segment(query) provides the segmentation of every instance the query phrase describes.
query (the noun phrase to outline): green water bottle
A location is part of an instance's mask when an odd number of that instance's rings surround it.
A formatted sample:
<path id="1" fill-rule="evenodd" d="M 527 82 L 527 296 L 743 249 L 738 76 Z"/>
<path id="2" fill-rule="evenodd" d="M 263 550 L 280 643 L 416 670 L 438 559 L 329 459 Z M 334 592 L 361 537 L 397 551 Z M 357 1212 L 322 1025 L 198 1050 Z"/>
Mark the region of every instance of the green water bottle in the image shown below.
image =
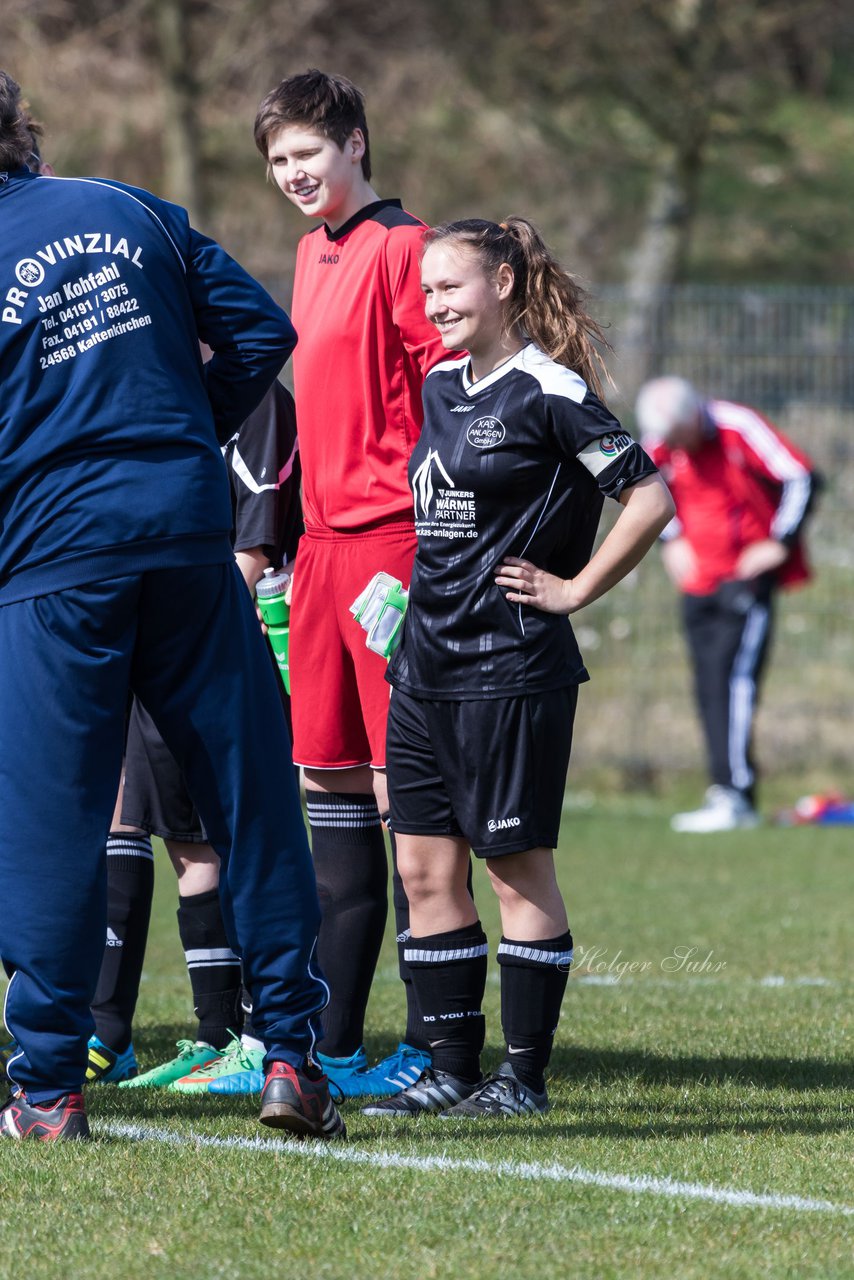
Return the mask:
<path id="1" fill-rule="evenodd" d="M 282 570 L 277 570 L 271 567 L 264 570 L 263 576 L 256 585 L 256 596 L 261 615 L 268 630 L 268 636 L 286 692 L 290 695 L 289 656 L 289 621 L 290 607 L 286 600 L 286 594 L 290 584 L 290 575 Z"/>

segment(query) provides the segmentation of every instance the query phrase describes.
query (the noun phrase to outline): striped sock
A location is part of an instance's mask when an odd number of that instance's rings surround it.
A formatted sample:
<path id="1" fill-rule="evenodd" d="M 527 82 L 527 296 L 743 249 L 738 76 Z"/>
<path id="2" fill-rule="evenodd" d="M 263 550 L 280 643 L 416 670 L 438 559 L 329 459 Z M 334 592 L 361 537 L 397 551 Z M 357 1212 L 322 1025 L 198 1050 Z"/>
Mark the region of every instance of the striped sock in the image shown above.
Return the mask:
<path id="1" fill-rule="evenodd" d="M 405 958 L 411 973 L 432 1056 L 433 1067 L 463 1080 L 475 1082 L 480 1079 L 480 1059 L 485 1037 L 485 1022 L 482 1005 L 486 981 L 488 946 L 480 921 L 462 928 L 434 935 L 409 938 L 405 946 Z"/>
<path id="2" fill-rule="evenodd" d="M 322 1016 L 324 1034 L 323 1053 L 330 1057 L 349 1057 L 362 1046 L 366 1008 L 384 932 L 388 906 L 388 869 L 385 840 L 374 794 L 349 794 L 308 791 L 306 798 L 314 865 L 322 914 L 318 943 L 318 959 L 330 988 L 330 1001 Z"/>
<path id="3" fill-rule="evenodd" d="M 558 1022 L 573 952 L 572 935 L 568 932 L 554 938 L 534 941 L 516 941 L 503 937 L 498 948 L 498 962 L 501 967 L 501 996 L 502 1026 L 506 1042 L 506 1058 L 520 1081 L 538 1093 L 544 1090 L 544 1072 L 549 1059 Z"/>
<path id="4" fill-rule="evenodd" d="M 154 863 L 150 836 L 143 833 L 115 831 L 109 833 L 106 845 L 108 905 L 106 944 L 98 984 L 92 1006 L 98 1036 L 105 1045 L 120 1053 L 127 1049 L 131 1040 L 133 1018 L 137 1001 L 148 934 L 154 883 Z"/>
<path id="5" fill-rule="evenodd" d="M 214 889 L 198 894 L 179 897 L 178 924 L 192 989 L 195 1014 L 199 1021 L 197 1039 L 218 1049 L 226 1048 L 232 1033 L 240 1033 L 243 1022 L 241 1006 L 241 963 L 229 945 L 222 916 L 218 889 Z"/>

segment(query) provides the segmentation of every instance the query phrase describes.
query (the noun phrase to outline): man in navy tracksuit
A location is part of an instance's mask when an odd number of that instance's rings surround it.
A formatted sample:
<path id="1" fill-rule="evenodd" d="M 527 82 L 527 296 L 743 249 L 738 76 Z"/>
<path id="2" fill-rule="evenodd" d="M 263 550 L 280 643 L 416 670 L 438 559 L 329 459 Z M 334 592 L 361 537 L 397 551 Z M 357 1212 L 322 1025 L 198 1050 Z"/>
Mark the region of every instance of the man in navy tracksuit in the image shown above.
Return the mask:
<path id="1" fill-rule="evenodd" d="M 89 1136 L 81 1092 L 106 920 L 105 842 L 120 771 L 127 689 L 135 691 L 183 769 L 212 842 L 223 861 L 223 907 L 233 944 L 242 952 L 258 1030 L 268 1049 L 261 1121 L 299 1133 L 332 1137 L 344 1129 L 313 1059 L 314 1020 L 329 994 L 313 960 L 319 909 L 278 694 L 248 591 L 233 560 L 228 482 L 216 437 L 226 440 L 256 405 L 296 343 L 290 321 L 265 292 L 220 247 L 191 229 L 185 211 L 138 189 L 100 180 L 44 178 L 24 168 L 30 142 L 17 84 L 0 71 L 0 816 L 0 954 L 9 977 L 4 1018 L 19 1047 L 7 1067 L 14 1095 L 0 1113 L 0 1135 L 48 1138 Z M 198 354 L 199 336 L 216 352 L 205 370 Z"/>

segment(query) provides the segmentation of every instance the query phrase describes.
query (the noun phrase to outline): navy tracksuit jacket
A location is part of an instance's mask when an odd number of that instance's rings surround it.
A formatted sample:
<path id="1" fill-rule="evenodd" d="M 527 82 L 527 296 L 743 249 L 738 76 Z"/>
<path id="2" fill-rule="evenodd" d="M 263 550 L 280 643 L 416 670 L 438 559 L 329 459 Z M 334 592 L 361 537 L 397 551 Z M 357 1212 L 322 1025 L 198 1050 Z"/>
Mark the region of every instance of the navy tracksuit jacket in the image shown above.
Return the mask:
<path id="1" fill-rule="evenodd" d="M 296 343 L 286 314 L 218 245 L 191 229 L 185 211 L 141 190 L 104 180 L 44 178 L 19 170 L 0 174 L 0 955 L 10 979 L 4 1017 L 20 1048 L 9 1064 L 9 1077 L 36 1102 L 81 1088 L 106 922 L 105 842 L 120 772 L 124 712 L 128 687 L 138 695 L 184 770 L 212 842 L 223 860 L 222 897 L 233 944 L 242 952 L 259 1031 L 271 1057 L 298 1063 L 314 1042 L 313 1018 L 328 996 L 312 958 L 320 913 L 277 688 L 250 599 L 232 558 L 228 483 L 219 447 L 257 405 Z M 214 359 L 203 369 L 197 338 L 213 347 Z"/>

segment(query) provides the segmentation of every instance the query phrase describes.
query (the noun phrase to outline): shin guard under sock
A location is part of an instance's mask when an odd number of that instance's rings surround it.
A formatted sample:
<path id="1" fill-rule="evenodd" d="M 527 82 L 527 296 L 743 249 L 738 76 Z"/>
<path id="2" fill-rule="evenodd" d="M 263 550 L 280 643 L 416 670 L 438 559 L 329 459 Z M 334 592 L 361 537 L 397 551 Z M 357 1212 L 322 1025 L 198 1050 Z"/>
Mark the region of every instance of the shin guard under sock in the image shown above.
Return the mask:
<path id="1" fill-rule="evenodd" d="M 365 1013 L 386 923 L 388 870 L 384 837 L 379 813 L 373 794 L 344 794 L 308 791 L 306 797 L 314 865 L 322 914 L 318 940 L 318 959 L 330 989 L 330 1001 L 322 1016 L 324 1033 L 323 1052 L 328 1057 L 349 1057 L 362 1047 Z"/>
<path id="2" fill-rule="evenodd" d="M 419 1011 L 417 998 L 411 972 L 405 957 L 405 951 L 410 938 L 409 917 L 409 906 L 401 877 L 397 869 L 396 848 L 393 832 L 389 832 L 391 845 L 393 871 L 392 882 L 399 975 L 403 984 L 406 997 L 407 1016 L 406 1027 L 403 1038 L 405 1043 L 426 1051 L 428 1047 L 428 1039 L 425 1027 Z"/>
<path id="3" fill-rule="evenodd" d="M 154 882 L 154 863 L 150 837 L 146 834 L 116 831 L 109 834 L 106 844 L 108 908 L 106 945 L 92 1010 L 96 1025 L 96 1033 L 103 1043 L 116 1052 L 124 1052 L 130 1044 L 133 1018 L 138 996 L 149 926 Z"/>
<path id="4" fill-rule="evenodd" d="M 498 950 L 498 961 L 501 968 L 501 1011 L 503 1032 L 506 1040 L 506 1056 L 519 1080 L 537 1092 L 544 1090 L 544 1071 L 549 1059 L 571 964 L 573 947 L 571 935 L 568 931 L 558 937 L 535 941 L 516 941 L 502 937 Z"/>
<path id="5" fill-rule="evenodd" d="M 462 928 L 430 936 L 410 937 L 406 946 L 405 957 L 411 973 L 426 1031 L 434 1068 L 472 1082 L 480 1079 L 480 1059 L 485 1037 L 485 1023 L 482 1007 L 486 981 L 488 945 L 480 921 Z"/>
<path id="6" fill-rule="evenodd" d="M 177 913 L 179 932 L 192 988 L 194 1010 L 199 1022 L 196 1039 L 219 1049 L 225 1048 L 229 1042 L 231 1033 L 240 1034 L 243 1020 L 241 1005 L 241 967 L 239 958 L 230 949 L 222 916 L 218 889 L 213 889 L 199 894 L 181 896 Z"/>

